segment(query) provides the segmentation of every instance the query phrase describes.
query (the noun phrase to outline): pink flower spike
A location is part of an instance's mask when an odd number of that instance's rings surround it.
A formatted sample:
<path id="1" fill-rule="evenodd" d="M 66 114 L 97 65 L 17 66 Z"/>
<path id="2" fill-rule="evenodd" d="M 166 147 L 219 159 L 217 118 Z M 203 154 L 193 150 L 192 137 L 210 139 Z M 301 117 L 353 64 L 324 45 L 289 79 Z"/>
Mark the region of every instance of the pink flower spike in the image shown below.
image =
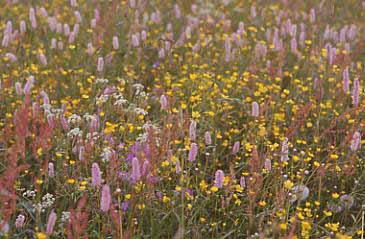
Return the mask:
<path id="1" fill-rule="evenodd" d="M 223 187 L 224 179 L 224 172 L 221 170 L 217 170 L 215 174 L 215 186 L 219 187 L 217 188 L 221 188 Z"/>
<path id="2" fill-rule="evenodd" d="M 106 184 L 104 185 L 103 185 L 101 194 L 100 209 L 104 212 L 108 212 L 110 208 L 111 200 L 110 187 Z"/>

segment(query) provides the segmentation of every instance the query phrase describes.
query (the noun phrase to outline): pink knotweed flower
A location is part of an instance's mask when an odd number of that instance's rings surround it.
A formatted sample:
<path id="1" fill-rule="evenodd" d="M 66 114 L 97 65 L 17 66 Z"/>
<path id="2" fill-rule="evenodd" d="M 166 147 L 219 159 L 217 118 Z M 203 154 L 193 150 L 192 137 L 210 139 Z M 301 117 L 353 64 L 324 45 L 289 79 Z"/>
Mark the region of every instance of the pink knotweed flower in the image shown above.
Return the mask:
<path id="1" fill-rule="evenodd" d="M 166 58 L 165 57 L 165 50 L 166 49 L 162 48 L 158 51 L 158 55 L 160 59 Z"/>
<path id="2" fill-rule="evenodd" d="M 39 9 L 43 17 L 46 17 L 44 18 L 48 17 L 48 13 L 46 9 L 43 7 L 42 7 Z"/>
<path id="3" fill-rule="evenodd" d="M 144 43 L 147 39 L 147 33 L 144 29 L 141 33 L 141 39 Z"/>
<path id="4" fill-rule="evenodd" d="M 2 47 L 7 47 L 9 43 L 10 39 L 9 35 L 7 34 L 3 36 L 2 43 Z"/>
<path id="5" fill-rule="evenodd" d="M 101 174 L 99 166 L 96 162 L 92 164 L 92 186 L 97 186 L 97 187 L 101 186 Z"/>
<path id="6" fill-rule="evenodd" d="M 79 33 L 80 25 L 79 23 L 76 23 L 73 28 L 72 34 L 73 33 L 76 37 L 78 33 Z"/>
<path id="7" fill-rule="evenodd" d="M 299 37 L 299 45 L 302 47 L 306 46 L 305 45 L 305 38 L 306 36 L 304 31 L 301 31 Z"/>
<path id="8" fill-rule="evenodd" d="M 25 33 L 26 31 L 26 23 L 23 19 L 19 24 L 20 33 Z"/>
<path id="9" fill-rule="evenodd" d="M 251 9 L 251 16 L 252 18 L 256 18 L 257 14 L 256 7 L 255 5 L 252 5 L 250 11 Z"/>
<path id="10" fill-rule="evenodd" d="M 46 228 L 46 234 L 51 235 L 53 234 L 54 227 L 56 222 L 57 217 L 56 213 L 52 210 L 52 211 L 49 216 L 48 219 L 47 225 Z"/>
<path id="11" fill-rule="evenodd" d="M 79 23 L 83 20 L 82 19 L 81 15 L 79 11 L 74 11 L 74 15 L 77 23 Z"/>
<path id="12" fill-rule="evenodd" d="M 68 36 L 69 35 L 71 31 L 70 32 L 70 27 L 66 22 L 63 26 L 63 31 L 65 36 Z"/>
<path id="13" fill-rule="evenodd" d="M 257 118 L 258 116 L 259 118 L 259 104 L 256 102 L 252 102 L 252 116 Z"/>
<path id="14" fill-rule="evenodd" d="M 91 19 L 90 23 L 90 27 L 94 29 L 95 27 L 96 29 L 97 21 L 94 17 L 93 19 Z"/>
<path id="15" fill-rule="evenodd" d="M 225 61 L 228 62 L 231 60 L 231 41 L 229 37 L 230 36 L 226 36 L 225 41 Z"/>
<path id="16" fill-rule="evenodd" d="M 240 179 L 240 186 L 241 188 L 245 188 L 246 187 L 246 183 L 245 178 L 243 175 Z"/>
<path id="17" fill-rule="evenodd" d="M 7 21 L 4 31 L 4 34 L 12 34 L 13 30 L 12 21 Z"/>
<path id="18" fill-rule="evenodd" d="M 44 66 L 48 65 L 47 64 L 47 60 L 46 56 L 42 53 L 41 53 L 38 55 L 40 63 Z"/>
<path id="19" fill-rule="evenodd" d="M 175 170 L 176 174 L 179 174 L 182 170 L 180 161 L 177 159 L 175 165 Z"/>
<path id="20" fill-rule="evenodd" d="M 98 72 L 102 72 L 104 68 L 104 59 L 101 57 L 98 58 L 97 66 L 97 70 Z"/>
<path id="21" fill-rule="evenodd" d="M 233 146 L 232 150 L 232 154 L 234 155 L 237 154 L 240 148 L 240 142 L 238 141 L 236 141 Z"/>
<path id="22" fill-rule="evenodd" d="M 69 44 L 73 44 L 75 40 L 75 33 L 73 32 L 72 31 L 69 35 L 68 42 Z"/>
<path id="23" fill-rule="evenodd" d="M 50 128 L 53 129 L 55 126 L 55 121 L 54 119 L 55 117 L 53 113 L 49 113 L 47 116 L 47 122 Z"/>
<path id="24" fill-rule="evenodd" d="M 36 118 L 38 115 L 40 108 L 38 103 L 37 102 L 33 102 L 32 107 L 32 114 L 33 118 Z"/>
<path id="25" fill-rule="evenodd" d="M 343 72 L 343 89 L 346 94 L 349 90 L 349 70 L 347 66 Z"/>
<path id="26" fill-rule="evenodd" d="M 56 28 L 56 32 L 60 34 L 63 32 L 63 27 L 62 23 L 57 23 Z"/>
<path id="27" fill-rule="evenodd" d="M 63 50 L 64 46 L 63 48 L 63 42 L 62 41 L 58 41 L 57 46 L 57 47 L 59 50 Z"/>
<path id="28" fill-rule="evenodd" d="M 358 78 L 355 78 L 354 83 L 352 95 L 353 103 L 354 106 L 358 106 L 359 102 L 359 89 L 360 87 Z"/>
<path id="29" fill-rule="evenodd" d="M 129 0 L 129 5 L 131 8 L 135 8 L 136 6 L 136 1 L 134 0 Z"/>
<path id="30" fill-rule="evenodd" d="M 298 51 L 297 48 L 297 41 L 295 37 L 293 37 L 290 42 L 291 50 L 294 54 L 295 53 Z"/>
<path id="31" fill-rule="evenodd" d="M 215 186 L 219 187 L 217 188 L 222 188 L 224 183 L 224 172 L 221 170 L 217 170 L 215 174 Z"/>
<path id="32" fill-rule="evenodd" d="M 269 171 L 271 171 L 272 166 L 271 161 L 270 159 L 266 159 L 264 163 L 264 168 Z"/>
<path id="33" fill-rule="evenodd" d="M 117 36 L 113 36 L 113 38 L 112 42 L 113 48 L 114 50 L 118 50 L 119 48 L 119 40 Z"/>
<path id="34" fill-rule="evenodd" d="M 182 15 L 181 12 L 179 5 L 175 4 L 174 7 L 174 14 L 175 18 L 179 19 L 179 17 L 180 19 Z"/>
<path id="35" fill-rule="evenodd" d="M 361 133 L 359 131 L 355 131 L 352 138 L 350 147 L 352 151 L 357 151 L 361 146 Z"/>
<path id="36" fill-rule="evenodd" d="M 191 143 L 190 145 L 190 149 L 188 155 L 188 161 L 193 162 L 191 161 L 195 161 L 197 156 L 198 150 L 198 145 L 195 143 Z"/>
<path id="37" fill-rule="evenodd" d="M 282 141 L 281 154 L 281 161 L 284 162 L 288 161 L 289 160 L 288 155 L 288 138 L 284 138 L 283 143 Z"/>
<path id="38" fill-rule="evenodd" d="M 312 8 L 310 11 L 310 23 L 314 23 L 315 21 L 316 16 L 315 11 L 316 10 Z"/>
<path id="39" fill-rule="evenodd" d="M 211 145 L 212 143 L 211 135 L 209 131 L 206 131 L 204 135 L 205 143 L 207 145 Z"/>
<path id="40" fill-rule="evenodd" d="M 70 130 L 70 128 L 69 124 L 66 119 L 66 118 L 62 113 L 62 116 L 61 114 L 59 118 L 60 120 L 61 125 L 63 129 L 63 130 L 68 131 Z"/>
<path id="41" fill-rule="evenodd" d="M 96 20 L 97 21 L 101 20 L 100 19 L 100 12 L 98 8 L 95 8 L 94 11 L 94 17 Z"/>
<path id="42" fill-rule="evenodd" d="M 190 124 L 189 131 L 189 136 L 191 141 L 195 141 L 196 139 L 196 130 L 197 124 L 195 120 L 192 120 Z"/>
<path id="43" fill-rule="evenodd" d="M 70 6 L 72 7 L 76 7 L 77 5 L 77 1 L 75 0 L 70 0 Z"/>
<path id="44" fill-rule="evenodd" d="M 29 10 L 29 19 L 31 23 L 32 28 L 37 28 L 37 22 L 36 20 L 35 11 L 33 7 L 32 6 Z"/>
<path id="45" fill-rule="evenodd" d="M 26 95 L 30 94 L 31 89 L 34 83 L 34 81 L 35 81 L 33 76 L 30 76 L 30 77 L 27 81 L 25 85 L 23 90 Z"/>
<path id="46" fill-rule="evenodd" d="M 16 219 L 15 222 L 16 229 L 17 227 L 18 229 L 23 227 L 24 225 L 25 220 L 25 216 L 21 214 L 19 214 Z"/>
<path id="47" fill-rule="evenodd" d="M 350 54 L 351 48 L 350 43 L 346 42 L 344 46 L 346 53 L 346 54 Z"/>
<path id="48" fill-rule="evenodd" d="M 138 47 L 139 45 L 139 38 L 138 34 L 133 34 L 132 37 L 132 46 L 134 47 Z"/>
<path id="49" fill-rule="evenodd" d="M 110 187 L 106 184 L 104 185 L 103 185 L 101 193 L 100 208 L 103 212 L 105 212 L 109 211 L 111 202 L 111 198 Z"/>
<path id="50" fill-rule="evenodd" d="M 161 108 L 162 110 L 166 110 L 167 108 L 168 102 L 167 101 L 167 97 L 165 95 L 161 95 L 160 100 Z"/>
<path id="51" fill-rule="evenodd" d="M 87 46 L 87 51 L 89 56 L 91 56 L 93 53 L 93 47 L 92 43 L 88 43 Z"/>
<path id="52" fill-rule="evenodd" d="M 329 50 L 329 56 L 328 54 L 329 60 L 329 64 L 332 64 L 330 65 L 334 64 L 334 62 L 336 55 L 336 47 L 330 47 Z"/>
<path id="53" fill-rule="evenodd" d="M 49 162 L 48 167 L 48 176 L 52 178 L 55 176 L 55 172 L 54 165 L 52 162 Z"/>
<path id="54" fill-rule="evenodd" d="M 52 38 L 51 43 L 50 49 L 56 49 L 57 45 L 57 41 L 56 38 Z"/>
<path id="55" fill-rule="evenodd" d="M 17 57 L 12 53 L 6 53 L 5 55 L 9 60 L 11 62 L 16 62 L 17 61 Z"/>
<path id="56" fill-rule="evenodd" d="M 140 164 L 138 158 L 134 157 L 132 160 L 132 164 L 131 179 L 132 183 L 135 183 L 140 180 L 141 177 L 141 175 L 142 177 Z"/>
<path id="57" fill-rule="evenodd" d="M 15 85 L 15 90 L 17 94 L 18 95 L 22 95 L 22 88 L 21 90 L 22 86 L 20 82 L 16 82 Z"/>
<path id="58" fill-rule="evenodd" d="M 85 147 L 84 146 L 80 146 L 79 151 L 79 159 L 80 161 L 84 161 L 85 159 Z"/>

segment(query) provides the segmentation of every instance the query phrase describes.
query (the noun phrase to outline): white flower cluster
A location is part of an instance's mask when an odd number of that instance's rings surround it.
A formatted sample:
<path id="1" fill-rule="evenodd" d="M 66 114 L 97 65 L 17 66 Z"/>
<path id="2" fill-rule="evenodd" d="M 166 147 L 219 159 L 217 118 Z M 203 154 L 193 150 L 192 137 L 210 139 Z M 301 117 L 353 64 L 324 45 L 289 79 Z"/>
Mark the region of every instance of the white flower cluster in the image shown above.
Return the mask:
<path id="1" fill-rule="evenodd" d="M 88 140 L 93 139 L 91 140 L 96 141 L 99 137 L 98 132 L 93 132 L 91 136 L 91 133 L 87 133 L 86 135 L 86 139 Z"/>
<path id="2" fill-rule="evenodd" d="M 88 122 L 90 122 L 95 119 L 95 116 L 93 115 L 91 115 L 87 113 L 86 112 L 83 116 L 84 119 Z"/>
<path id="3" fill-rule="evenodd" d="M 36 192 L 32 190 L 28 190 L 22 194 L 24 195 L 22 196 L 26 197 L 30 197 L 34 198 L 36 196 Z"/>
<path id="4" fill-rule="evenodd" d="M 103 95 L 105 94 L 102 95 L 96 99 L 96 104 L 99 106 L 106 102 L 107 100 L 108 102 L 109 96 L 110 95 Z"/>
<path id="5" fill-rule="evenodd" d="M 101 157 L 103 162 L 108 162 L 114 153 L 114 150 L 109 147 L 107 147 L 103 149 L 103 151 L 100 156 Z"/>
<path id="6" fill-rule="evenodd" d="M 147 115 L 148 113 L 148 112 L 141 108 L 137 107 L 132 110 L 138 115 Z"/>
<path id="7" fill-rule="evenodd" d="M 81 118 L 80 116 L 76 114 L 72 114 L 67 120 L 69 124 L 77 124 L 81 122 Z"/>
<path id="8" fill-rule="evenodd" d="M 61 215 L 61 220 L 62 222 L 66 222 L 70 219 L 71 213 L 67 211 L 63 211 Z"/>
<path id="9" fill-rule="evenodd" d="M 98 78 L 95 80 L 95 84 L 102 83 L 100 84 L 105 84 L 109 82 L 109 80 L 104 78 Z"/>
<path id="10" fill-rule="evenodd" d="M 78 128 L 73 128 L 75 129 L 71 129 L 67 134 L 68 137 L 71 138 L 82 137 L 83 131 Z"/>
<path id="11" fill-rule="evenodd" d="M 141 84 L 138 83 L 131 86 L 135 89 L 135 96 L 138 97 L 142 97 L 146 98 L 148 95 L 144 90 L 144 86 Z"/>
<path id="12" fill-rule="evenodd" d="M 42 197 L 42 202 L 34 205 L 34 208 L 36 211 L 43 212 L 48 208 L 52 207 L 55 201 L 55 197 L 51 194 L 48 193 Z"/>
<path id="13" fill-rule="evenodd" d="M 128 100 L 125 99 L 123 95 L 119 93 L 115 93 L 114 95 L 113 93 L 113 98 L 115 99 L 114 106 L 120 107 L 124 107 L 122 106 L 128 103 Z"/>

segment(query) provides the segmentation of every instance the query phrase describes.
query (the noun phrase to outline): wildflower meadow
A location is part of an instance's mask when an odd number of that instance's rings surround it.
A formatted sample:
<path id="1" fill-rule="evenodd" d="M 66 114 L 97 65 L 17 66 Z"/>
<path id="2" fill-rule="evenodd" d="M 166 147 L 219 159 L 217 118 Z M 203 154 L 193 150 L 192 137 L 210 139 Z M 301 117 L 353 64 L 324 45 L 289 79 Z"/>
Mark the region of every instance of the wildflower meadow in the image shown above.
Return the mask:
<path id="1" fill-rule="evenodd" d="M 365 109 L 365 1 L 354 0 L 0 0 L 0 238 L 71 239 L 101 238 L 106 239 L 156 238 L 191 239 L 269 238 L 364 239 L 365 235 Z"/>

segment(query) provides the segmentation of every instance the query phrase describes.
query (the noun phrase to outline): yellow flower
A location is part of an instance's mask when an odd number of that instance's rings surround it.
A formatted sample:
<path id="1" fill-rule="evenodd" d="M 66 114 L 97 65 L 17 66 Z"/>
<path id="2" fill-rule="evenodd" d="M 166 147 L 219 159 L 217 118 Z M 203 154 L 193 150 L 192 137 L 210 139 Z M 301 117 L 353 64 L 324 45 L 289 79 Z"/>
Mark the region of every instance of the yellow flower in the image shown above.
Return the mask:
<path id="1" fill-rule="evenodd" d="M 340 157 L 336 154 L 332 154 L 331 153 L 330 158 L 335 160 L 339 158 Z"/>
<path id="2" fill-rule="evenodd" d="M 347 235 L 339 233 L 337 233 L 336 236 L 337 239 L 352 239 L 352 236 Z"/>
<path id="3" fill-rule="evenodd" d="M 327 223 L 326 222 L 325 227 L 334 232 L 337 232 L 339 227 L 339 223 Z"/>
<path id="4" fill-rule="evenodd" d="M 170 198 L 166 196 L 163 196 L 163 201 L 164 203 L 168 203 L 170 200 Z"/>
<path id="5" fill-rule="evenodd" d="M 36 238 L 39 239 L 46 239 L 47 237 L 47 235 L 45 233 L 39 232 L 37 233 L 36 234 Z"/>
<path id="6" fill-rule="evenodd" d="M 71 178 L 67 180 L 67 183 L 72 184 L 73 184 L 77 181 L 76 180 Z"/>
<path id="7" fill-rule="evenodd" d="M 43 183 L 43 180 L 39 179 L 38 180 L 37 178 L 36 183 L 40 185 L 41 184 Z"/>
<path id="8" fill-rule="evenodd" d="M 217 186 L 213 186 L 209 189 L 213 192 L 217 192 L 219 190 Z"/>
<path id="9" fill-rule="evenodd" d="M 332 216 L 332 212 L 328 211 L 323 211 L 324 215 L 327 217 Z"/>
<path id="10" fill-rule="evenodd" d="M 43 154 L 43 149 L 42 148 L 38 148 L 37 150 L 37 154 L 38 156 L 42 156 Z"/>
<path id="11" fill-rule="evenodd" d="M 280 226 L 281 231 L 282 230 L 286 230 L 287 228 L 287 224 L 285 223 L 281 223 Z"/>
<path id="12" fill-rule="evenodd" d="M 332 198 L 336 199 L 339 198 L 339 194 L 335 192 L 336 193 L 332 193 Z"/>
<path id="13" fill-rule="evenodd" d="M 284 187 L 287 189 L 291 189 L 294 185 L 294 183 L 289 180 L 286 180 L 284 183 Z"/>

